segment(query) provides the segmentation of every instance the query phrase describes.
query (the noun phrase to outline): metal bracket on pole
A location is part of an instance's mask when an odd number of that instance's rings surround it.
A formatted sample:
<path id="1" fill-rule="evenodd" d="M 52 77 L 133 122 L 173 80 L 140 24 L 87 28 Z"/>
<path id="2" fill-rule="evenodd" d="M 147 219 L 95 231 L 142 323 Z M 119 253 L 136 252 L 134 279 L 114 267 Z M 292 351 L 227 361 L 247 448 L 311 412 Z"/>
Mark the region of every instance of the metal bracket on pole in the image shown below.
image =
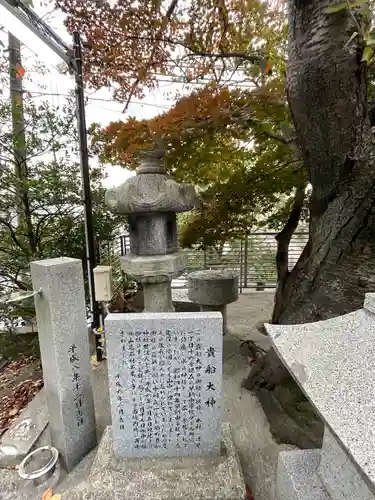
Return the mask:
<path id="1" fill-rule="evenodd" d="M 34 296 L 43 294 L 42 293 L 42 289 L 40 289 L 36 291 L 22 291 L 12 294 L 10 298 L 9 299 L 4 302 L 6 303 L 14 303 L 22 301 L 28 298 L 34 297 Z"/>
<path id="2" fill-rule="evenodd" d="M 4 7 L 9 12 L 16 18 L 61 58 L 65 62 L 71 67 L 74 66 L 74 61 L 73 52 L 49 27 L 44 21 L 37 16 L 34 12 L 19 1 L 16 2 L 17 8 L 11 5 L 8 0 L 0 0 L 0 6 Z M 13 34 L 17 37 L 17 32 Z"/>

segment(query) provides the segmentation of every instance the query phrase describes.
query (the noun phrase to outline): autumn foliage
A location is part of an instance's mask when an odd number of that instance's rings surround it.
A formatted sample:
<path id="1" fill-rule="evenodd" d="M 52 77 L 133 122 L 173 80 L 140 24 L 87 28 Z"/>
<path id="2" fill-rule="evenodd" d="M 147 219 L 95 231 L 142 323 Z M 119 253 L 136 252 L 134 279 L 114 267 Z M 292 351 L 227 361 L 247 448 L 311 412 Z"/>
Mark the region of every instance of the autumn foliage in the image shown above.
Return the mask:
<path id="1" fill-rule="evenodd" d="M 259 0 L 171 0 L 167 2 L 158 0 L 126 0 L 91 2 L 83 0 L 56 0 L 57 5 L 66 15 L 66 24 L 70 30 L 79 29 L 85 42 L 85 68 L 87 84 L 94 88 L 109 87 L 113 90 L 115 98 L 123 102 L 125 112 L 131 98 L 143 98 L 145 90 L 157 87 L 161 78 L 177 79 L 186 85 L 171 109 L 148 120 L 140 120 L 130 117 L 111 123 L 103 129 L 95 125 L 91 130 L 92 148 L 104 163 L 119 164 L 132 169 L 137 163 L 137 151 L 151 147 L 156 138 L 163 141 L 166 148 L 166 164 L 169 174 L 181 182 L 191 182 L 198 188 L 203 201 L 202 210 L 191 216 L 182 235 L 185 246 L 197 243 L 210 244 L 220 239 L 241 235 L 265 219 L 265 215 L 274 212 L 281 195 L 289 195 L 300 180 L 298 173 L 301 166 L 294 156 L 286 129 L 290 120 L 284 92 L 285 19 L 281 8 Z"/>
<path id="2" fill-rule="evenodd" d="M 225 137 L 232 139 L 246 139 L 247 133 L 245 123 L 251 99 L 249 93 L 238 91 L 230 91 L 226 87 L 218 89 L 214 86 L 208 86 L 180 99 L 172 109 L 149 120 L 137 120 L 131 117 L 125 121 L 112 122 L 102 130 L 95 128 L 94 141 L 103 160 L 121 164 L 127 167 L 132 167 L 136 161 L 136 153 L 141 149 L 150 148 L 156 138 L 162 138 L 167 148 L 167 163 L 173 168 L 172 161 L 176 153 L 180 155 L 183 149 L 189 146 L 189 142 L 194 141 L 198 144 L 201 139 L 206 140 L 207 136 L 220 134 L 221 140 Z"/>
<path id="3" fill-rule="evenodd" d="M 114 1 L 56 0 L 56 4 L 66 15 L 66 24 L 70 32 L 79 28 L 88 48 L 85 58 L 87 81 L 96 88 L 105 86 L 113 88 L 117 99 L 127 101 L 132 96 L 142 97 L 144 88 L 154 88 L 157 84 L 157 76 L 173 74 L 177 68 L 182 71 L 188 82 L 205 74 L 217 80 L 226 69 L 232 70 L 244 63 L 261 65 L 263 71 L 269 71 L 275 54 L 275 34 L 280 40 L 280 30 L 283 23 L 277 10 L 258 0 L 192 0 L 188 1 L 174 0 L 165 1 L 157 0 L 120 0 Z"/>

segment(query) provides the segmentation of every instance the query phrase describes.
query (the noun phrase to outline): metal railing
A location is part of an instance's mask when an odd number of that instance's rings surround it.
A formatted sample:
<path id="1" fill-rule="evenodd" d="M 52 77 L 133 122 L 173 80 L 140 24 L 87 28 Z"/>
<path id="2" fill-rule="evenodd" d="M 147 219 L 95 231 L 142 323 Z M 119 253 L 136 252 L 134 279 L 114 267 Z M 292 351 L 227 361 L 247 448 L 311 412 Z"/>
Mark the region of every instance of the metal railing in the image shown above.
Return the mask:
<path id="1" fill-rule="evenodd" d="M 227 269 L 236 271 L 239 275 L 240 289 L 255 289 L 259 290 L 274 289 L 277 281 L 276 264 L 276 257 L 277 245 L 275 237 L 278 233 L 274 232 L 254 232 L 242 240 L 235 240 L 225 243 L 222 249 L 218 252 L 214 247 L 203 250 L 197 249 L 186 249 L 187 257 L 186 273 L 171 283 L 174 288 L 186 288 L 186 277 L 188 273 L 203 269 Z M 121 275 L 119 256 L 130 253 L 130 245 L 129 236 L 121 236 L 115 240 L 101 244 L 101 262 L 112 265 L 118 281 Z M 293 268 L 308 240 L 308 232 L 298 232 L 293 235 L 289 247 L 289 269 Z"/>

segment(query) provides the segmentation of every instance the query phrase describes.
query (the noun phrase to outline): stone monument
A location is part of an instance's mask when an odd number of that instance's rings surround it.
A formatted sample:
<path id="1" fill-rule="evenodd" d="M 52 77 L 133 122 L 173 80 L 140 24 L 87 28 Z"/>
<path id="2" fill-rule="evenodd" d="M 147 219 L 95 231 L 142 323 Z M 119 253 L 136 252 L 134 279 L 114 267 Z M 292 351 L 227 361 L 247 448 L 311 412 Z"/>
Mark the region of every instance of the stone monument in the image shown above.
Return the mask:
<path id="1" fill-rule="evenodd" d="M 97 444 L 95 416 L 92 388 L 90 375 L 91 371 L 87 324 L 85 314 L 85 297 L 82 264 L 81 260 L 61 257 L 53 259 L 31 262 L 32 281 L 34 290 L 42 290 L 35 297 L 35 304 L 44 381 L 44 392 L 47 403 L 52 444 L 58 449 L 63 466 L 69 471 Z"/>
<path id="2" fill-rule="evenodd" d="M 160 148 L 140 153 L 140 166 L 136 169 L 137 176 L 129 179 L 119 187 L 106 192 L 106 201 L 111 211 L 117 214 L 128 216 L 130 243 L 130 254 L 121 258 L 122 267 L 125 273 L 132 276 L 143 285 L 144 295 L 144 312 L 174 311 L 171 293 L 171 280 L 181 275 L 185 267 L 186 258 L 185 253 L 178 248 L 176 213 L 192 210 L 197 203 L 197 198 L 193 187 L 185 184 L 180 185 L 167 177 L 163 163 L 164 153 Z"/>
<path id="3" fill-rule="evenodd" d="M 322 449 L 312 450 L 297 450 L 281 452 L 279 456 L 277 478 L 277 500 L 375 500 L 375 416 L 374 407 L 375 353 L 374 341 L 375 321 L 375 294 L 366 294 L 364 308 L 339 317 L 314 323 L 293 325 L 266 325 L 267 331 L 278 354 L 324 422 L 325 428 Z"/>
<path id="4" fill-rule="evenodd" d="M 219 313 L 165 313 L 109 314 L 106 319 L 109 381 L 111 399 L 112 429 L 115 455 L 123 458 L 138 457 L 208 456 L 220 454 L 221 440 L 221 428 L 222 342 L 221 337 L 222 319 Z"/>

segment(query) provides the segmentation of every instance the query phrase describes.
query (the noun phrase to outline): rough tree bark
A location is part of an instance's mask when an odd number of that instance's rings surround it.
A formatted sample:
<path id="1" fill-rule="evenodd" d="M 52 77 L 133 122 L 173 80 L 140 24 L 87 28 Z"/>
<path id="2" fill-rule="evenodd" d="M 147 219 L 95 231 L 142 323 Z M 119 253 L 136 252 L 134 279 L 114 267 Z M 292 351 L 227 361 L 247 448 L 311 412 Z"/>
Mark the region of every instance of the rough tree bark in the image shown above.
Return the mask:
<path id="1" fill-rule="evenodd" d="M 276 264 L 277 268 L 277 287 L 275 295 L 275 304 L 271 322 L 275 324 L 279 322 L 279 318 L 285 307 L 285 289 L 288 283 L 290 274 L 289 269 L 289 245 L 292 237 L 299 223 L 305 197 L 306 184 L 301 184 L 296 190 L 293 204 L 290 215 L 287 222 L 281 232 L 277 234 L 276 238 L 277 244 Z"/>
<path id="2" fill-rule="evenodd" d="M 375 169 L 374 150 L 367 101 L 367 65 L 361 62 L 362 48 L 354 43 L 347 43 L 352 33 L 357 30 L 352 14 L 346 9 L 333 14 L 328 13 L 327 7 L 334 2 L 327 0 L 289 0 L 289 56 L 287 78 L 287 95 L 296 131 L 297 139 L 312 188 L 310 215 L 309 240 L 298 262 L 285 281 L 275 321 L 282 324 L 309 322 L 325 319 L 350 312 L 362 306 L 365 292 L 375 290 Z M 272 350 L 267 356 L 254 366 L 244 385 L 251 390 L 264 386 L 270 389 L 284 381 L 287 374 Z"/>

